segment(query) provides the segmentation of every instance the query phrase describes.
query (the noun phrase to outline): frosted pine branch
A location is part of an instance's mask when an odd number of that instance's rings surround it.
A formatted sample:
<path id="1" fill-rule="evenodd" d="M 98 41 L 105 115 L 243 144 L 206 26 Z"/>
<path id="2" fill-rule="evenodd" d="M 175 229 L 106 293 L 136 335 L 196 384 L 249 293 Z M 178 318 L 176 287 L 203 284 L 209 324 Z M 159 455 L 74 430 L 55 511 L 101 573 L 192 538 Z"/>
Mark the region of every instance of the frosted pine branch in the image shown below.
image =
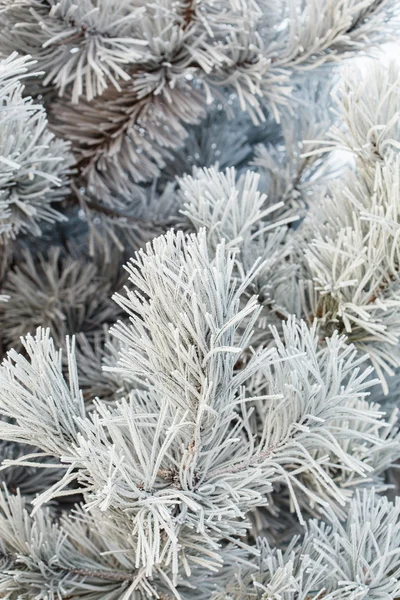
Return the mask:
<path id="1" fill-rule="evenodd" d="M 286 486 L 299 519 L 303 520 L 300 504 L 305 496 L 317 505 L 346 504 L 349 495 L 342 492 L 334 471 L 352 472 L 364 477 L 399 457 L 399 441 L 394 423 L 385 423 L 375 407 L 362 402 L 371 384 L 355 351 L 336 336 L 328 341 L 329 352 L 318 352 L 316 331 L 290 320 L 284 330 L 283 342 L 276 337 L 276 347 L 258 351 L 239 367 L 242 349 L 251 347 L 252 330 L 260 310 L 254 297 L 242 306 L 241 298 L 254 273 L 238 284 L 232 278 L 236 256 L 221 243 L 210 258 L 204 230 L 195 236 L 171 233 L 152 242 L 128 264 L 129 286 L 117 299 L 130 318 L 128 323 L 118 323 L 112 331 L 122 343 L 117 364 L 109 370 L 128 382 L 128 397 L 112 402 L 96 400 L 85 410 L 79 384 L 74 346 L 67 346 L 67 377 L 63 376 L 61 354 L 56 352 L 48 333 L 38 331 L 35 339 L 28 337 L 24 342 L 28 359 L 12 351 L 0 369 L 0 383 L 4 390 L 0 403 L 0 414 L 15 418 L 15 424 L 1 423 L 0 432 L 4 440 L 34 444 L 59 460 L 66 469 L 65 476 L 33 501 L 36 514 L 44 502 L 75 493 L 67 487 L 76 480 L 89 515 L 95 520 L 98 514 L 112 539 L 121 531 L 137 568 L 156 584 L 160 573 L 175 588 L 183 576 L 195 581 L 198 568 L 217 570 L 223 566 L 219 545 L 225 541 L 251 552 L 251 547 L 240 541 L 250 526 L 248 510 L 267 505 L 270 492 Z M 380 453 L 383 462 L 371 460 L 369 453 Z M 17 462 L 28 465 L 35 459 L 35 454 Z"/>
<path id="2" fill-rule="evenodd" d="M 46 114 L 41 106 L 34 104 L 32 100 L 23 98 L 23 86 L 19 80 L 33 63 L 26 58 L 19 58 L 15 54 L 0 62 L 0 102 L 2 109 L 0 127 L 0 234 L 3 238 L 14 237 L 20 232 L 28 231 L 39 236 L 41 232 L 40 226 L 41 222 L 52 222 L 63 219 L 62 214 L 50 205 L 54 202 L 58 202 L 68 194 L 68 179 L 73 163 L 68 144 L 55 138 L 53 134 L 48 130 Z"/>
<path id="3" fill-rule="evenodd" d="M 400 364 L 396 349 L 399 338 L 397 315 L 399 304 L 398 288 L 399 272 L 398 250 L 399 208 L 398 180 L 399 160 L 397 150 L 399 145 L 398 100 L 399 79 L 396 67 L 392 65 L 385 69 L 371 68 L 366 78 L 360 71 L 356 80 L 353 73 L 343 82 L 342 103 L 347 125 L 343 131 L 333 128 L 331 132 L 332 144 L 352 150 L 356 157 L 356 171 L 348 171 L 345 187 L 332 185 L 331 196 L 307 218 L 303 227 L 306 260 L 305 277 L 312 278 L 313 282 L 306 294 L 310 319 L 318 319 L 325 331 L 337 328 L 346 333 L 362 352 L 367 352 L 386 389 L 385 376 L 393 374 L 393 369 Z M 355 81 L 365 80 L 359 90 L 354 91 Z M 373 90 L 371 97 L 365 93 L 366 87 Z"/>
<path id="4" fill-rule="evenodd" d="M 221 592 L 212 596 L 213 600 L 228 599 L 243 600 L 261 593 L 264 598 L 292 598 L 298 600 L 353 600 L 357 598 L 395 598 L 400 592 L 399 516 L 400 507 L 398 501 L 394 504 L 372 492 L 357 493 L 351 504 L 347 519 L 342 523 L 330 515 L 332 522 L 328 524 L 313 520 L 309 522 L 303 540 L 294 539 L 285 552 L 275 548 L 271 548 L 266 539 L 259 539 L 260 558 L 257 570 L 247 570 L 239 565 L 235 575 Z"/>

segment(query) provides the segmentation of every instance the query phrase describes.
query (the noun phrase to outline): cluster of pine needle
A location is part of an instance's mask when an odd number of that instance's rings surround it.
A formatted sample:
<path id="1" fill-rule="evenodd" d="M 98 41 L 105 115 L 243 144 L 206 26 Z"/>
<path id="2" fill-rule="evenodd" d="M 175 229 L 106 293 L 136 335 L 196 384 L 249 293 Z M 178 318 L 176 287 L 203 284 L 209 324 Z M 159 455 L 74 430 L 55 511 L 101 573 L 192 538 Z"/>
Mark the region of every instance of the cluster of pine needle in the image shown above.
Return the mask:
<path id="1" fill-rule="evenodd" d="M 400 455 L 400 63 L 385 61 L 381 48 L 399 32 L 400 4 L 395 0 L 0 0 L 0 547 L 0 597 L 11 600 L 400 600 L 400 485 L 396 468 Z"/>

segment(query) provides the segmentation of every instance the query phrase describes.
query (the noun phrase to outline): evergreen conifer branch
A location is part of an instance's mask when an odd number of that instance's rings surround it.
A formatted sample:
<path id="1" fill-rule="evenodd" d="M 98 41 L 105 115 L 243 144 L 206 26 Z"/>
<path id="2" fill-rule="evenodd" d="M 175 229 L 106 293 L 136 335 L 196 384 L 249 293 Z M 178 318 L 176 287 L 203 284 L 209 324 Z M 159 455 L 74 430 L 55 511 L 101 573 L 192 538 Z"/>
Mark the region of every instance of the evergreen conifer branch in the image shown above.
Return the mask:
<path id="1" fill-rule="evenodd" d="M 399 344 L 399 65 L 349 61 L 375 49 L 397 34 L 399 9 L 397 0 L 124 0 L 0 0 L 0 571 L 0 596 L 10 600 L 379 600 L 400 598 L 399 484 L 397 471 L 400 449 L 398 400 Z"/>
<path id="2" fill-rule="evenodd" d="M 18 79 L 25 74 L 32 63 L 27 57 L 18 57 L 14 54 L 0 62 L 0 103 L 2 117 L 0 139 L 0 234 L 2 238 L 14 237 L 21 231 L 29 231 L 36 235 L 41 233 L 40 224 L 64 219 L 63 215 L 52 207 L 52 202 L 59 202 L 66 194 L 69 177 L 73 163 L 68 144 L 60 140 L 55 139 L 53 134 L 48 130 L 46 114 L 42 107 L 23 97 L 23 86 Z"/>

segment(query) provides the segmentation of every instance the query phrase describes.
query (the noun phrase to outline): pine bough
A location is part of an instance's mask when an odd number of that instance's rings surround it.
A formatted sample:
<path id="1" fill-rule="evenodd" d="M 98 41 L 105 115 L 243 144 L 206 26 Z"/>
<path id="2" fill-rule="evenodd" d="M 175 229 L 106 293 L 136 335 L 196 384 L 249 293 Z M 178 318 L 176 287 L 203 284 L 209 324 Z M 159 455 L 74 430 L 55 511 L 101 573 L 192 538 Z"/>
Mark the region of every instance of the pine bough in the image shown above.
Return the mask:
<path id="1" fill-rule="evenodd" d="M 324 111 L 333 76 L 330 65 L 383 41 L 396 26 L 396 3 L 382 0 L 252 2 L 245 0 L 154 2 L 94 0 L 0 1 L 0 145 L 1 339 L 3 358 L 0 368 L 0 587 L 1 597 L 10 600 L 140 600 L 144 598 L 234 600 L 386 600 L 400 598 L 400 506 L 394 467 L 400 456 L 398 417 L 400 225 L 400 75 L 398 65 L 346 66 L 334 99 L 335 115 Z M 336 181 L 338 151 L 351 155 Z"/>

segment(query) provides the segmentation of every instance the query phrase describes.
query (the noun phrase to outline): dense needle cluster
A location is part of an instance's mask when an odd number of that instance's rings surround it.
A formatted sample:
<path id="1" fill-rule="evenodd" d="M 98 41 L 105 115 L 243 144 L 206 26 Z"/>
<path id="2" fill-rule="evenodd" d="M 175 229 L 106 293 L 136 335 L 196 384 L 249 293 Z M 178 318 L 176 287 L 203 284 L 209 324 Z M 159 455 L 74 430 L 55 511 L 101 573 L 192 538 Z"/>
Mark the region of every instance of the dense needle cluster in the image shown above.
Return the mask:
<path id="1" fill-rule="evenodd" d="M 9 600 L 400 600 L 400 505 L 398 491 L 400 373 L 400 64 L 383 62 L 378 48 L 398 30 L 398 2 L 387 0 L 185 0 L 0 0 L 0 596 Z"/>

